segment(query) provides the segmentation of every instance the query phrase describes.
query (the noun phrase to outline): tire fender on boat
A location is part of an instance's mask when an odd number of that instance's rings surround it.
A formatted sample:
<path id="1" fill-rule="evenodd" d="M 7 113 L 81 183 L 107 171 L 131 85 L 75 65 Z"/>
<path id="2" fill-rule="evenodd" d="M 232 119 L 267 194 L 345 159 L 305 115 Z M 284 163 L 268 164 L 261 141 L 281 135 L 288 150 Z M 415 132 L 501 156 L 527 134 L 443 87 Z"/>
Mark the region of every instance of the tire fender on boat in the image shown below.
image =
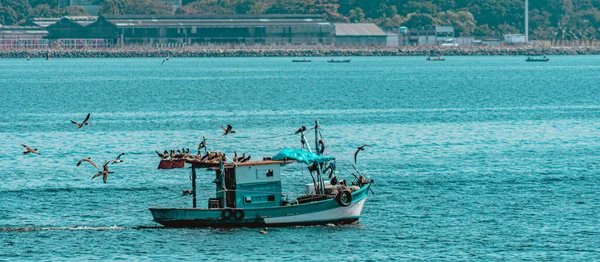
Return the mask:
<path id="1" fill-rule="evenodd" d="M 352 195 L 350 191 L 348 190 L 344 190 L 337 193 L 336 198 L 337 203 L 341 206 L 349 206 L 352 201 Z"/>
<path id="2" fill-rule="evenodd" d="M 233 209 L 228 208 L 224 209 L 221 213 L 221 219 L 223 220 L 227 220 L 231 219 L 234 214 L 233 215 L 234 211 L 232 210 Z"/>
<path id="3" fill-rule="evenodd" d="M 324 139 L 321 139 L 318 141 L 320 146 L 320 151 L 319 149 L 320 154 L 323 154 L 325 151 L 325 144 L 323 140 Z"/>
<path id="4" fill-rule="evenodd" d="M 233 213 L 233 218 L 236 220 L 240 220 L 244 218 L 245 217 L 245 213 L 243 209 L 235 209 Z"/>

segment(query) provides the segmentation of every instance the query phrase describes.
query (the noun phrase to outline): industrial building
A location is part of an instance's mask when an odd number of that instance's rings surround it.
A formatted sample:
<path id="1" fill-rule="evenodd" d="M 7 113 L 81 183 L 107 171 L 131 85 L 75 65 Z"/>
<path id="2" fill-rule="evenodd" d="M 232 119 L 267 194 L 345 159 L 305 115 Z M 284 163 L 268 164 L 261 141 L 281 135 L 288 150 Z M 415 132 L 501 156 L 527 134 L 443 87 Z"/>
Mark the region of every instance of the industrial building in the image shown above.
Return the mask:
<path id="1" fill-rule="evenodd" d="M 35 26 L 4 26 L 0 25 L 0 49 L 16 49 L 39 48 L 43 48 L 47 46 L 49 42 L 47 39 L 43 39 L 47 36 L 47 31 L 42 28 Z"/>
<path id="2" fill-rule="evenodd" d="M 401 30 L 399 34 L 399 39 L 398 41 L 399 45 L 414 46 L 439 46 L 445 44 L 447 44 L 451 41 L 453 41 L 455 36 L 454 29 L 452 26 L 429 26 L 421 28 L 414 28 Z"/>
<path id="3" fill-rule="evenodd" d="M 386 34 L 374 24 L 333 24 L 328 22 L 320 15 L 247 15 L 157 16 L 127 15 L 129 16 L 98 16 L 51 18 L 36 18 L 30 19 L 29 24 L 44 28 L 48 31 L 47 39 L 93 39 L 109 43 L 114 47 L 183 47 L 225 45 L 248 46 L 385 46 Z"/>
<path id="4" fill-rule="evenodd" d="M 387 46 L 387 34 L 374 24 L 370 23 L 359 23 L 355 24 L 343 23 L 335 23 L 335 45 L 342 47 L 347 47 L 374 46 Z"/>
<path id="5" fill-rule="evenodd" d="M 36 38 L 40 42 L 66 48 L 129 48 L 142 47 L 146 48 L 159 47 L 243 46 L 332 46 L 349 47 L 386 46 L 387 35 L 374 24 L 335 24 L 328 22 L 320 15 L 220 15 L 186 16 L 178 15 L 160 16 L 127 15 L 129 16 L 74 16 L 58 18 L 29 18 L 26 25 L 13 32 L 7 27 L 0 27 L 0 38 L 11 38 L 15 39 Z M 13 44 L 7 48 L 14 48 Z"/>

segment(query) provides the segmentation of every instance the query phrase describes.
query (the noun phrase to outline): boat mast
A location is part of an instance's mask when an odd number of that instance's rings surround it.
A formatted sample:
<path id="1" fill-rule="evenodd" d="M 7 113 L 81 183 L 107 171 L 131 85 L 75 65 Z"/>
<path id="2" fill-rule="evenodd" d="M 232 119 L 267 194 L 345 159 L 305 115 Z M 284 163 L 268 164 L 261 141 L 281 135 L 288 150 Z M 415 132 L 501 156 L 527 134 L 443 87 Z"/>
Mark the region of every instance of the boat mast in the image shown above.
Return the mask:
<path id="1" fill-rule="evenodd" d="M 307 142 L 306 143 L 307 139 L 303 131 L 301 133 L 302 142 L 303 140 L 304 142 L 302 146 L 306 145 L 308 152 L 312 152 L 310 147 L 308 143 Z"/>
<path id="2" fill-rule="evenodd" d="M 221 183 L 223 190 L 223 208 L 226 208 L 227 206 L 227 191 L 225 181 L 225 171 L 224 164 L 222 160 L 220 160 L 219 164 L 219 168 L 221 175 Z"/>
<path id="3" fill-rule="evenodd" d="M 319 188 L 320 194 L 324 194 L 325 193 L 324 188 L 324 183 L 323 178 L 321 174 L 321 164 L 317 162 L 316 166 L 317 172 L 317 179 L 319 184 Z M 317 155 L 320 155 L 321 149 L 320 151 L 319 144 L 319 127 L 318 120 L 315 120 L 315 150 Z"/>
<path id="4" fill-rule="evenodd" d="M 196 170 L 194 166 L 192 164 L 192 184 L 193 202 L 193 208 L 195 208 L 197 207 L 196 192 Z"/>

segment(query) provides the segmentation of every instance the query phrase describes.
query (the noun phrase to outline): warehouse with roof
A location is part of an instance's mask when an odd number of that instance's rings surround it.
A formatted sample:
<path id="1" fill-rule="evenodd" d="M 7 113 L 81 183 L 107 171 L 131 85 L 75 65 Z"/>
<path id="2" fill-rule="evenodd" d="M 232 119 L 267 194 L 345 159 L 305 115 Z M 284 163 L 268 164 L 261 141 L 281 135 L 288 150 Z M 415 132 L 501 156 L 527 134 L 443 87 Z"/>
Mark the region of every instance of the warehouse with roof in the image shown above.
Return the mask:
<path id="1" fill-rule="evenodd" d="M 355 24 L 343 23 L 335 23 L 335 45 L 342 47 L 349 47 L 372 46 L 387 46 L 387 34 L 374 24 L 370 23 L 359 23 Z"/>
<path id="2" fill-rule="evenodd" d="M 166 16 L 129 15 L 125 16 L 94 16 L 51 18 L 36 18 L 30 19 L 29 24 L 38 26 L 45 29 L 48 33 L 45 38 L 50 40 L 81 39 L 100 41 L 108 43 L 113 47 L 185 47 L 223 45 L 248 46 L 386 46 L 386 34 L 374 24 L 335 24 L 328 22 L 320 15 L 271 15 L 219 15 L 185 16 L 180 15 Z"/>

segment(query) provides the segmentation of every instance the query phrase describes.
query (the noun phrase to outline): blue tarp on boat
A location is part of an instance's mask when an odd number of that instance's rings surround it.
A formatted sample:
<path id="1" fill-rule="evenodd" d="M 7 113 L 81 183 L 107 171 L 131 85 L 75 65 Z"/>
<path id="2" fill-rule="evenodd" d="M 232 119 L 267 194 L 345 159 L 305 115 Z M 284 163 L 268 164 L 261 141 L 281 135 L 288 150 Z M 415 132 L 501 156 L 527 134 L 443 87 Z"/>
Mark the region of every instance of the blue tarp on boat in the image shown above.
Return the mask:
<path id="1" fill-rule="evenodd" d="M 336 159 L 331 156 L 326 156 L 318 155 L 314 153 L 296 149 L 285 148 L 281 150 L 278 154 L 272 157 L 273 160 L 284 160 L 286 159 L 291 160 L 295 160 L 299 162 L 307 164 L 311 164 L 315 162 L 321 163 L 330 161 Z"/>

